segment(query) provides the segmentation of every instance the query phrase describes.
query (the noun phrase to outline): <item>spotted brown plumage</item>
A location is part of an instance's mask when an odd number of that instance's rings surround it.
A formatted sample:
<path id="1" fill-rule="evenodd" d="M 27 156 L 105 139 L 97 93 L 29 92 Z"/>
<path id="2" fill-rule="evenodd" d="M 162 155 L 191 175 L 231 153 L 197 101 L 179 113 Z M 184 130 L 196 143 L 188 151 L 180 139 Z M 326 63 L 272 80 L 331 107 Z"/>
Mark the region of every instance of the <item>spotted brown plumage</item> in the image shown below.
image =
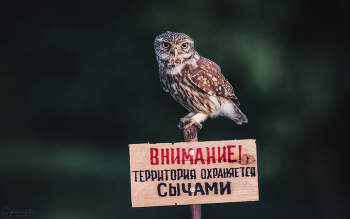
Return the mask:
<path id="1" fill-rule="evenodd" d="M 173 98 L 189 111 L 190 113 L 180 120 L 179 128 L 181 129 L 185 127 L 195 125 L 199 128 L 203 127 L 201 124 L 208 116 L 213 117 L 221 115 L 229 118 L 233 120 L 238 124 L 246 123 L 248 121 L 246 116 L 242 113 L 238 107 L 240 103 L 233 90 L 232 86 L 228 81 L 221 73 L 220 67 L 212 61 L 201 56 L 195 51 L 193 39 L 182 33 L 174 33 L 169 31 L 156 37 L 154 44 L 155 52 L 159 67 L 159 75 L 161 84 L 164 91 L 169 92 Z"/>
<path id="2" fill-rule="evenodd" d="M 210 60 L 201 56 L 197 63 L 198 68 L 191 68 L 192 72 L 190 75 L 192 83 L 193 83 L 198 87 L 206 92 L 206 90 L 211 91 L 206 93 L 210 95 L 216 95 L 224 97 L 231 99 L 239 107 L 239 102 L 237 97 L 235 95 L 232 86 L 225 77 L 221 74 L 221 70 L 219 66 Z"/>

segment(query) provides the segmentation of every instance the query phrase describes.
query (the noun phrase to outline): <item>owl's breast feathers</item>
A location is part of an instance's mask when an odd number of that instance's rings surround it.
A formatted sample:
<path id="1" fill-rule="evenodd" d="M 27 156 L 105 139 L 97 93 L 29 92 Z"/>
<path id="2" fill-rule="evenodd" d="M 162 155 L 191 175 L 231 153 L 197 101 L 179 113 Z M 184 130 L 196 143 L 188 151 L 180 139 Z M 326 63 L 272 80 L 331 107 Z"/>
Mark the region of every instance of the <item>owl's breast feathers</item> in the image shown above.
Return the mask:
<path id="1" fill-rule="evenodd" d="M 180 72 L 176 74 L 169 74 L 166 69 L 160 70 L 160 78 L 161 84 L 164 90 L 172 95 L 174 99 L 182 105 L 188 110 L 192 112 L 198 112 L 213 113 L 213 111 L 217 110 L 216 104 L 212 102 L 211 96 L 219 96 L 232 102 L 238 106 L 239 102 L 233 91 L 231 84 L 227 80 L 221 73 L 219 66 L 206 58 L 200 57 L 196 64 L 188 64 L 184 65 Z M 221 98 L 215 98 L 221 102 Z"/>

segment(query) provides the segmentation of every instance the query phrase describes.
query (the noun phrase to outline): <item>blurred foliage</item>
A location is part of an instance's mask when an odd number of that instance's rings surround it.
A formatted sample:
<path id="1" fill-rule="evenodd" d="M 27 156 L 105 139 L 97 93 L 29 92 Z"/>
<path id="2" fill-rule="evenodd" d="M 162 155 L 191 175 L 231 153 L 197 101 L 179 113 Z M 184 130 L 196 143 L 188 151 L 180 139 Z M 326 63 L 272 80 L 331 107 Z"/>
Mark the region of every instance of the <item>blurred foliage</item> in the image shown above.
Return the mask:
<path id="1" fill-rule="evenodd" d="M 183 140 L 182 132 L 178 130 L 177 123 L 187 112 L 160 87 L 153 45 L 154 37 L 166 31 L 182 32 L 194 39 L 196 50 L 203 56 L 217 62 L 225 76 L 232 84 L 241 103 L 241 109 L 249 117 L 249 123 L 239 126 L 224 118 L 208 119 L 199 134 L 200 141 L 239 139 L 257 139 L 259 163 L 260 202 L 202 205 L 203 218 L 339 218 L 349 218 L 349 181 L 346 137 L 348 133 L 349 109 L 347 103 L 349 95 L 350 67 L 349 39 L 350 21 L 348 1 L 274 0 L 259 1 L 245 0 L 227 1 L 219 0 L 181 1 L 176 2 L 158 1 L 67 1 L 36 3 L 31 1 L 13 2 L 1 8 L 2 46 L 0 53 L 0 99 L 1 109 L 0 138 L 1 208 L 35 208 L 35 218 L 183 218 L 187 216 L 187 206 L 131 208 L 129 176 L 128 143 L 179 142 Z"/>

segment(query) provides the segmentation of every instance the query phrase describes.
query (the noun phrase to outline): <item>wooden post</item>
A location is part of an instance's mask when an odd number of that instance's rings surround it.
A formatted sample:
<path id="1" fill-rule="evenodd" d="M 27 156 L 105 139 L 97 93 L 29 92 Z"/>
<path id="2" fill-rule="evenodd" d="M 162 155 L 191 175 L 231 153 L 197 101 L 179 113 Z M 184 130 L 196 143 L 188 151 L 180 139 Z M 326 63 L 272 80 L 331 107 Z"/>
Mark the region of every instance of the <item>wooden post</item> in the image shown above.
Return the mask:
<path id="1" fill-rule="evenodd" d="M 201 219 L 201 205 L 199 204 L 194 204 L 189 206 L 190 219 Z"/>
<path id="2" fill-rule="evenodd" d="M 197 129 L 197 127 L 196 126 L 192 126 L 183 130 L 184 134 L 184 138 L 185 142 L 198 142 Z M 201 219 L 201 205 L 199 204 L 192 204 L 194 205 L 189 205 L 189 207 L 190 219 Z"/>

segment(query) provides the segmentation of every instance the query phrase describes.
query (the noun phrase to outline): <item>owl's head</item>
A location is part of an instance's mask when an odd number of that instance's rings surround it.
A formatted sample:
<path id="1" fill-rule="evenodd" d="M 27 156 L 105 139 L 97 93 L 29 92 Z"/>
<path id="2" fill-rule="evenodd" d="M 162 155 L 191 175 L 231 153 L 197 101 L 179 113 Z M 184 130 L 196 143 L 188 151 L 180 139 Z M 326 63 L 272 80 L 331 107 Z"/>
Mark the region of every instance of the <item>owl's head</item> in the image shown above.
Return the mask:
<path id="1" fill-rule="evenodd" d="M 196 54 L 194 47 L 194 41 L 188 36 L 185 34 L 168 31 L 156 37 L 154 44 L 155 51 L 158 63 L 167 67 L 174 67 L 177 65 L 186 63 L 191 61 Z"/>

